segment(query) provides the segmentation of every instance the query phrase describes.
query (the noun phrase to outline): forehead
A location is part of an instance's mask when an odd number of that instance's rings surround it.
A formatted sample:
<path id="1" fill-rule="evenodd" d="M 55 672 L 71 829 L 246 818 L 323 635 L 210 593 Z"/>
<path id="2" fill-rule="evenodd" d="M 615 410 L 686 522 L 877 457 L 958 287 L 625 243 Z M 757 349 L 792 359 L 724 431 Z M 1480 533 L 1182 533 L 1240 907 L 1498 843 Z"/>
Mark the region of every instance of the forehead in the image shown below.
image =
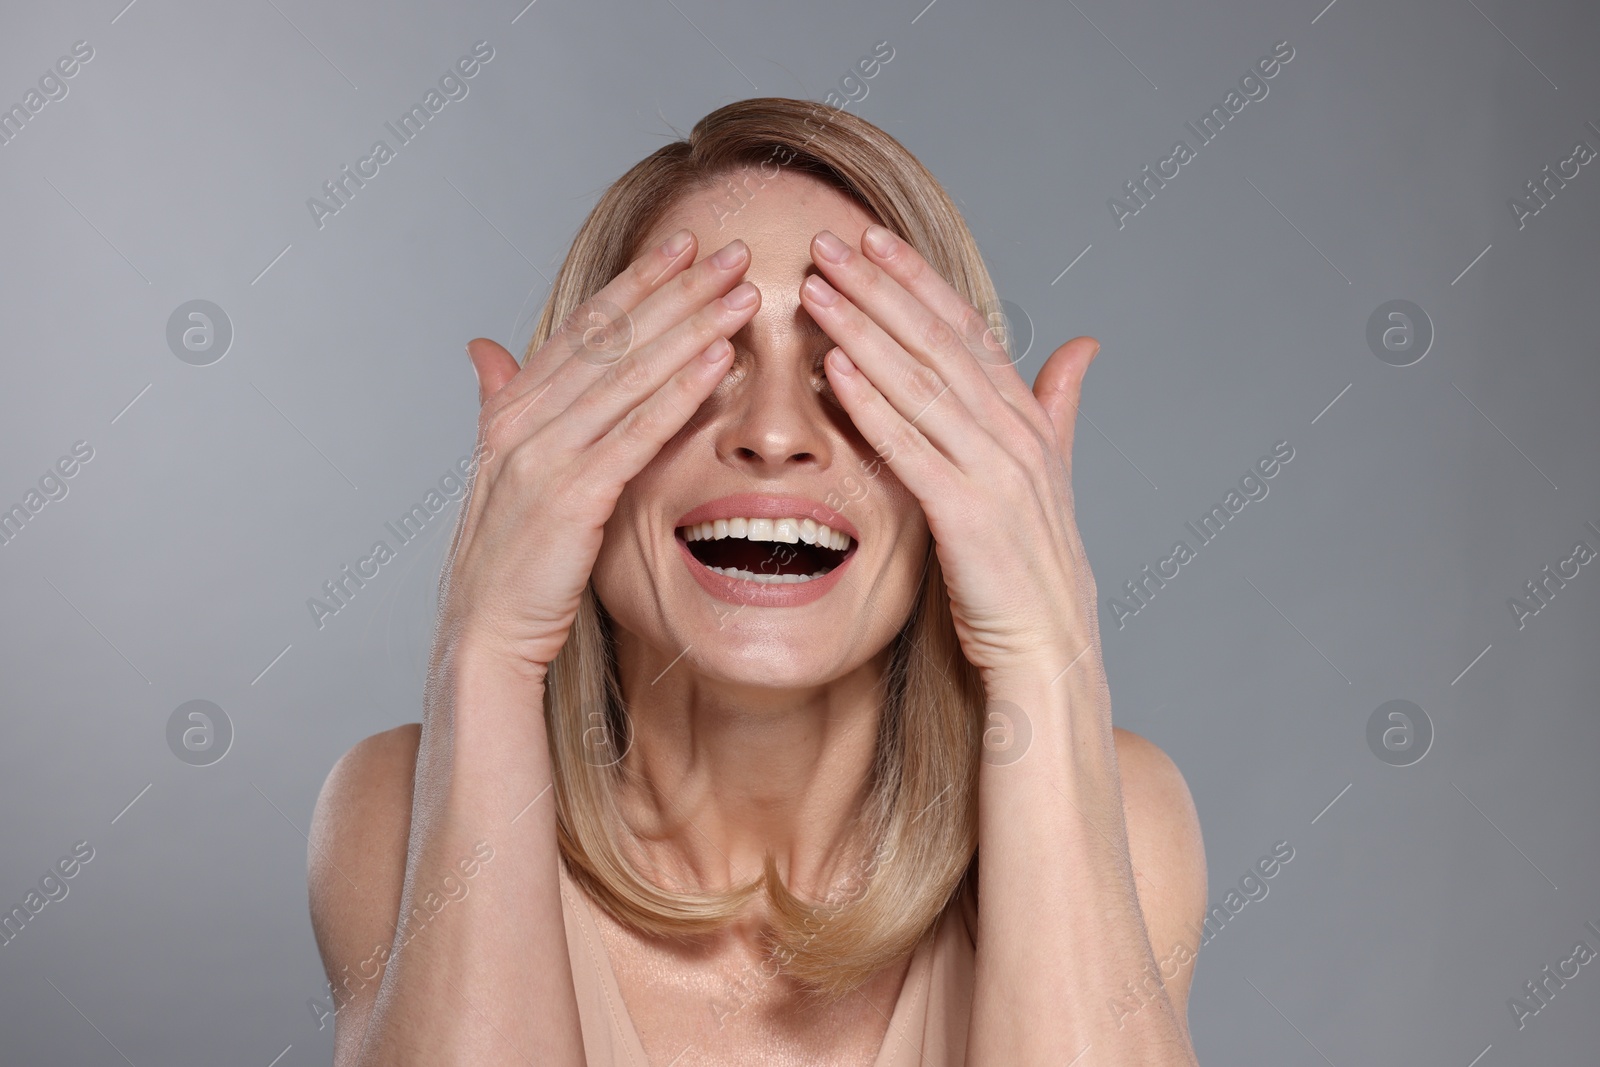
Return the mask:
<path id="1" fill-rule="evenodd" d="M 767 176 L 753 163 L 720 176 L 709 186 L 684 194 L 642 239 L 640 250 L 659 244 L 680 228 L 689 228 L 697 238 L 696 262 L 709 256 L 733 240 L 742 239 L 752 253 L 745 278 L 762 290 L 762 305 L 752 325 L 758 332 L 788 324 L 808 333 L 821 334 L 800 306 L 799 288 L 806 274 L 815 272 L 809 245 L 816 233 L 827 228 L 858 251 L 862 232 L 877 219 L 853 198 L 822 179 L 802 172 L 766 166 Z"/>
<path id="2" fill-rule="evenodd" d="M 802 268 L 810 263 L 809 242 L 818 231 L 827 228 L 858 249 L 861 232 L 876 219 L 849 195 L 823 180 L 803 172 L 767 166 L 768 177 L 753 163 L 721 175 L 710 185 L 685 194 L 662 216 L 640 244 L 641 249 L 657 244 L 681 228 L 690 228 L 697 236 L 697 261 L 710 255 L 734 239 L 742 239 L 752 250 L 751 274 L 760 269 L 764 260 Z"/>

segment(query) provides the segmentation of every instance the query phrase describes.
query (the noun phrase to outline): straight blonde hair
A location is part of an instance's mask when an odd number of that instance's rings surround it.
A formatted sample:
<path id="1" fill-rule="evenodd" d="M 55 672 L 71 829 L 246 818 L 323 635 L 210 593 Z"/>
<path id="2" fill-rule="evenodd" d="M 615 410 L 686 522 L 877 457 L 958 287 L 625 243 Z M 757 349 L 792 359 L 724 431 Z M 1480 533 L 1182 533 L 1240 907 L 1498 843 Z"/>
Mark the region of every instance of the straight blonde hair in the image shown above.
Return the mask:
<path id="1" fill-rule="evenodd" d="M 551 745 L 560 849 L 572 877 L 615 919 L 648 934 L 678 938 L 714 931 L 735 919 L 764 886 L 770 919 L 763 936 L 774 966 L 816 999 L 835 1001 L 914 949 L 963 890 L 976 893 L 978 768 L 984 713 L 982 680 L 960 649 L 938 560 L 930 545 L 918 601 L 894 640 L 885 677 L 875 759 L 856 829 L 870 859 L 838 900 L 804 901 L 788 891 L 769 852 L 762 876 L 721 894 L 690 894 L 665 890 L 642 875 L 625 854 L 626 825 L 616 800 L 631 736 L 624 695 L 618 683 L 611 623 L 590 584 L 567 642 L 547 672 L 544 705 Z M 698 121 L 687 138 L 665 145 L 635 165 L 607 189 L 576 234 L 523 361 L 639 254 L 637 246 L 681 198 L 725 182 L 741 203 L 785 167 L 817 177 L 853 198 L 883 225 L 910 243 L 956 289 L 995 323 L 1001 304 L 975 242 L 954 203 L 929 171 L 889 133 L 841 109 L 801 100 L 771 97 L 742 100 L 717 109 Z"/>

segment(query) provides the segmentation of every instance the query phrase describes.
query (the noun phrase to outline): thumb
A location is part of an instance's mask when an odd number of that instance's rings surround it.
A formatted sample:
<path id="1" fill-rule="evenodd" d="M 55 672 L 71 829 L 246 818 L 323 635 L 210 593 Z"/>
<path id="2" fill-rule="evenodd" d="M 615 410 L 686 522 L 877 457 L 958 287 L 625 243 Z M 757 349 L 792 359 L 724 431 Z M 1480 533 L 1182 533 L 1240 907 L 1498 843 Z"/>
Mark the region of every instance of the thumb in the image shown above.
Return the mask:
<path id="1" fill-rule="evenodd" d="M 1099 342 L 1091 336 L 1080 336 L 1061 345 L 1048 358 L 1036 377 L 1033 387 L 1034 395 L 1049 415 L 1055 427 L 1064 458 L 1070 461 L 1077 412 L 1085 373 L 1100 349 Z"/>
<path id="2" fill-rule="evenodd" d="M 480 337 L 467 342 L 466 350 L 478 378 L 480 406 L 499 391 L 520 371 L 520 366 L 510 352 L 495 341 Z"/>

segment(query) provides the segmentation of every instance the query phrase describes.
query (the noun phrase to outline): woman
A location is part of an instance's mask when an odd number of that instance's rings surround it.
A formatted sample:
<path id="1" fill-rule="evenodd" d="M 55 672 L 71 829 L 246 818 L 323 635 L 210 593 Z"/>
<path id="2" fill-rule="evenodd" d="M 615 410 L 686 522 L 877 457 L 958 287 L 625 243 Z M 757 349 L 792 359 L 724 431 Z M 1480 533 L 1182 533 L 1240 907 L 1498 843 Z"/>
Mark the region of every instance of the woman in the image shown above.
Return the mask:
<path id="1" fill-rule="evenodd" d="M 958 211 L 934 179 L 893 137 L 844 111 L 769 97 L 721 107 L 610 186 L 576 237 L 523 363 L 485 338 L 467 346 L 480 383 L 480 463 L 446 565 L 423 721 L 367 738 L 337 762 L 318 801 L 310 859 L 312 920 L 337 1003 L 336 1064 L 362 1064 L 1194 1064 L 1184 1008 L 1207 885 L 1198 823 L 1183 777 L 1157 747 L 1111 725 L 1091 578 L 1074 520 L 1068 463 L 1081 380 L 1099 345 L 1085 336 L 1058 347 L 1028 389 L 994 320 L 978 312 L 1000 304 Z"/>

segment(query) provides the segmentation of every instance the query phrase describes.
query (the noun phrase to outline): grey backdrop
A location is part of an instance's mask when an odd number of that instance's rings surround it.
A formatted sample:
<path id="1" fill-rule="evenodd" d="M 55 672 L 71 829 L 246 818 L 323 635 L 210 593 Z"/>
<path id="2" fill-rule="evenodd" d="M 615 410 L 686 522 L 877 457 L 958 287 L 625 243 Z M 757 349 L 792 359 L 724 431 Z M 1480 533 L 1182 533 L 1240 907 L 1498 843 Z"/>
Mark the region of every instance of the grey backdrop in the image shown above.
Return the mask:
<path id="1" fill-rule="evenodd" d="M 1060 340 L 1090 332 L 1105 346 L 1088 378 L 1075 464 L 1080 521 L 1097 579 L 1116 720 L 1163 745 L 1187 775 L 1204 824 L 1213 900 L 1229 918 L 1202 953 L 1189 1015 L 1204 1064 L 1578 1064 L 1600 1059 L 1600 965 L 1584 966 L 1519 1025 L 1509 1001 L 1583 942 L 1600 950 L 1600 717 L 1600 567 L 1569 561 L 1578 541 L 1600 550 L 1595 312 L 1600 166 L 1573 157 L 1600 148 L 1600 17 L 1580 3 L 1477 0 L 1143 3 L 589 3 L 349 4 L 108 2 L 6 6 L 0 41 L 0 105 L 24 107 L 0 147 L 4 391 L 0 393 L 0 507 L 29 514 L 0 548 L 5 726 L 0 755 L 0 908 L 15 908 L 80 840 L 94 853 L 0 952 L 0 1059 L 9 1064 L 329 1064 L 332 1036 L 308 1005 L 324 990 L 305 905 L 305 828 L 326 770 L 359 737 L 418 717 L 435 581 L 452 517 L 440 516 L 319 630 L 306 603 L 472 449 L 477 392 L 462 343 L 484 333 L 520 352 L 570 237 L 607 182 L 717 105 L 754 94 L 840 99 L 905 142 L 957 197 L 1030 348 L 1025 378 Z M 338 213 L 316 221 L 308 205 L 480 40 L 494 56 Z M 1294 454 L 1209 544 L 1187 530 L 1279 441 Z M 1204 146 L 1189 129 L 1283 41 L 1294 57 Z M 1197 551 L 1120 629 L 1110 600 L 1182 539 Z M 1109 201 L 1182 138 L 1195 156 L 1120 225 Z M 215 702 L 234 734 L 220 762 L 221 733 L 168 742 L 174 711 L 193 699 Z M 1234 915 L 1226 895 L 1278 841 L 1295 857 Z M 1421 307 L 1391 325 L 1390 346 L 1368 344 L 1369 319 L 1393 299 Z M 848 77 L 881 40 L 894 52 L 869 81 Z M 1369 745 L 1368 720 L 1392 699 L 1422 710 L 1382 722 Z M 81 40 L 93 56 L 48 79 Z"/>

